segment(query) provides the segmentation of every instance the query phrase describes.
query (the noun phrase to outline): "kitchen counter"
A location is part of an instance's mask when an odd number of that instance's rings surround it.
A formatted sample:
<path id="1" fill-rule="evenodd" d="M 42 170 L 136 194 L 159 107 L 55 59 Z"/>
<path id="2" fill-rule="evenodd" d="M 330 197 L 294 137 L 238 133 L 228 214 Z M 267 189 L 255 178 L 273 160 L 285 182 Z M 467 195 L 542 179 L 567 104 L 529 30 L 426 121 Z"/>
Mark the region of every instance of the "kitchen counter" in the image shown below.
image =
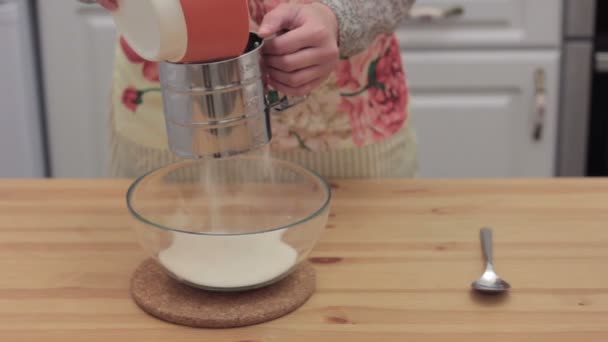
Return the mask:
<path id="1" fill-rule="evenodd" d="M 0 180 L 0 341 L 174 341 L 254 342 L 389 341 L 607 341 L 608 333 L 608 180 L 598 179 L 529 180 L 443 180 L 353 181 L 336 183 L 331 213 L 326 232 L 311 257 L 318 274 L 318 291 L 304 307 L 287 317 L 259 326 L 229 330 L 199 330 L 168 324 L 144 314 L 130 299 L 128 289 L 131 272 L 145 256 L 136 241 L 124 197 L 129 182 L 116 180 Z M 481 274 L 483 266 L 477 230 L 484 225 L 494 227 L 496 270 L 514 286 L 509 296 L 478 296 L 469 291 L 470 282 Z"/>

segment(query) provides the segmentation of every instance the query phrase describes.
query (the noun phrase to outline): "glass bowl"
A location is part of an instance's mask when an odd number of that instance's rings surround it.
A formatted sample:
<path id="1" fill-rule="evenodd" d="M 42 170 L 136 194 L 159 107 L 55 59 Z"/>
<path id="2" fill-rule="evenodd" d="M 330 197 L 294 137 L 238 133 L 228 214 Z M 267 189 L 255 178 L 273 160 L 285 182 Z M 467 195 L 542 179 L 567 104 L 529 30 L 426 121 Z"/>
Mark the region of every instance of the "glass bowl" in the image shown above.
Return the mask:
<path id="1" fill-rule="evenodd" d="M 180 161 L 147 173 L 136 180 L 130 187 L 127 194 L 127 206 L 135 220 L 135 228 L 141 245 L 171 277 L 190 286 L 215 291 L 242 291 L 269 285 L 287 276 L 304 260 L 320 238 L 327 222 L 331 193 L 328 183 L 320 176 L 305 168 L 289 162 L 262 156 L 253 156 L 222 159 L 201 159 Z"/>

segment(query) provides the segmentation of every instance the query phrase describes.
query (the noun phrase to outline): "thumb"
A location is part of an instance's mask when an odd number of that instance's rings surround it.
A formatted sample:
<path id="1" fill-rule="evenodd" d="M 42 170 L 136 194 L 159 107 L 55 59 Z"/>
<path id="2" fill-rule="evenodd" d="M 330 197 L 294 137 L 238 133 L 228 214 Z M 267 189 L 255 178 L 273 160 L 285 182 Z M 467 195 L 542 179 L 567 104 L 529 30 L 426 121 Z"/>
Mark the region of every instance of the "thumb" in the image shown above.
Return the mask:
<path id="1" fill-rule="evenodd" d="M 264 17 L 259 29 L 258 35 L 262 38 L 267 38 L 284 30 L 292 29 L 293 20 L 297 15 L 298 11 L 298 7 L 293 5 L 280 5 L 266 14 Z"/>

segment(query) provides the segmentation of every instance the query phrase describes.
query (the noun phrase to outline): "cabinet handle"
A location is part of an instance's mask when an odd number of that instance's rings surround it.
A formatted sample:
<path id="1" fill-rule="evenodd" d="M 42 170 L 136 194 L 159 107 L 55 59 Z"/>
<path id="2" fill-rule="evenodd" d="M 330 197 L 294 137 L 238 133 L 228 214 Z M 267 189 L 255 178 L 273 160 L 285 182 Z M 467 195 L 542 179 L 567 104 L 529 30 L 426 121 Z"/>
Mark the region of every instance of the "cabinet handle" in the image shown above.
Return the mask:
<path id="1" fill-rule="evenodd" d="M 532 134 L 532 139 L 537 142 L 541 141 L 543 136 L 544 127 L 546 112 L 547 103 L 546 96 L 546 72 L 542 69 L 537 69 L 534 74 L 535 92 L 535 110 Z"/>
<path id="2" fill-rule="evenodd" d="M 455 5 L 453 6 L 444 8 L 425 6 L 416 6 L 410 9 L 408 16 L 408 20 L 419 21 L 424 21 L 428 22 L 446 20 L 451 18 L 460 17 L 464 15 L 465 11 L 464 7 L 460 5 Z"/>
<path id="3" fill-rule="evenodd" d="M 595 54 L 595 67 L 597 72 L 602 73 L 608 72 L 608 53 L 606 52 L 599 52 Z"/>

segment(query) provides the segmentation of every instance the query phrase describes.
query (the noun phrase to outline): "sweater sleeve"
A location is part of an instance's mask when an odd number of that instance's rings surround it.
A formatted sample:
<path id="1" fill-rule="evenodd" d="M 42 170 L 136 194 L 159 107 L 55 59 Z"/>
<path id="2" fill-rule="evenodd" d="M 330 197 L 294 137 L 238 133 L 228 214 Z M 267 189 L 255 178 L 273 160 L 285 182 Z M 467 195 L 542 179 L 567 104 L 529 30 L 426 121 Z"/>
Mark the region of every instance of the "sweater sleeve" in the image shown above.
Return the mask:
<path id="1" fill-rule="evenodd" d="M 407 17 L 409 11 L 415 0 L 321 0 L 319 1 L 333 10 L 338 20 L 339 28 L 339 41 L 341 57 L 346 58 L 363 51 L 380 34 L 393 32 L 405 17 Z"/>

